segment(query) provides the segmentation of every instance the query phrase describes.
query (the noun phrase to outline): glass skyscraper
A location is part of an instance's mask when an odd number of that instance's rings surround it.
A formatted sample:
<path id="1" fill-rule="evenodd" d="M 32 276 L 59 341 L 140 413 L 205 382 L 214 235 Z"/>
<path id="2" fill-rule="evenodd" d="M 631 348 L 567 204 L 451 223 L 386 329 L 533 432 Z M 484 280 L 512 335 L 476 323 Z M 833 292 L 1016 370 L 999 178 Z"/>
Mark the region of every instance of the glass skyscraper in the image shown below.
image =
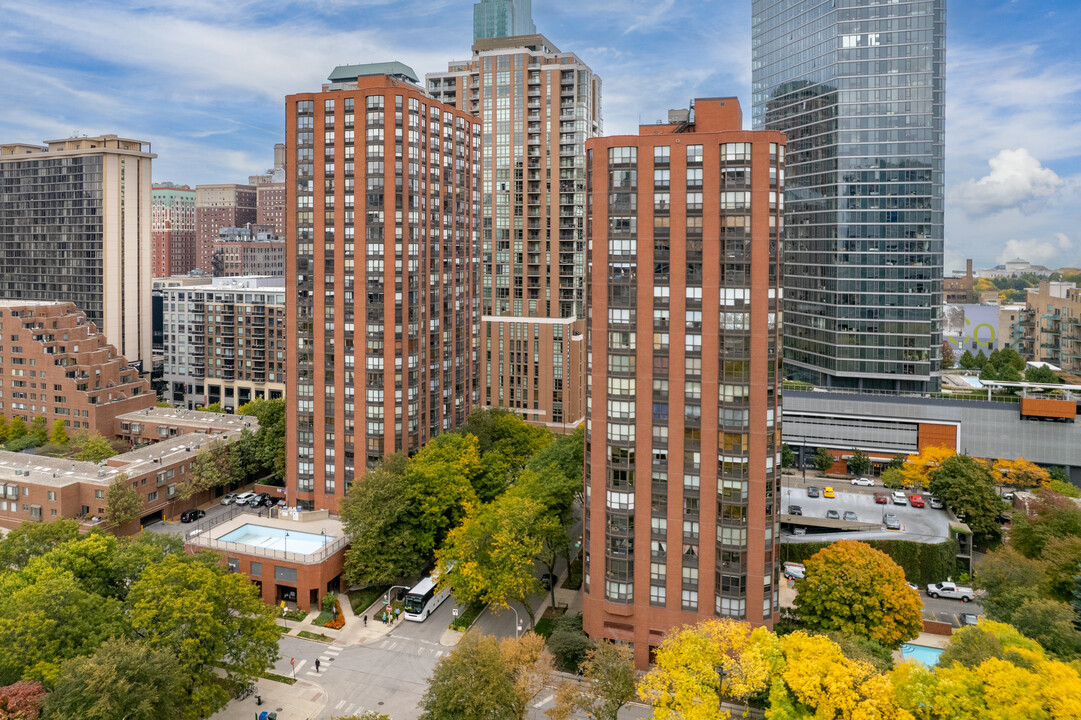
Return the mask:
<path id="1" fill-rule="evenodd" d="M 529 35 L 536 33 L 536 27 L 531 17 L 531 0 L 482 0 L 474 5 L 474 42 L 483 39 Z"/>
<path id="2" fill-rule="evenodd" d="M 753 0 L 753 126 L 787 133 L 784 359 L 787 377 L 831 387 L 924 393 L 940 386 L 942 327 L 945 26 L 946 0 Z"/>

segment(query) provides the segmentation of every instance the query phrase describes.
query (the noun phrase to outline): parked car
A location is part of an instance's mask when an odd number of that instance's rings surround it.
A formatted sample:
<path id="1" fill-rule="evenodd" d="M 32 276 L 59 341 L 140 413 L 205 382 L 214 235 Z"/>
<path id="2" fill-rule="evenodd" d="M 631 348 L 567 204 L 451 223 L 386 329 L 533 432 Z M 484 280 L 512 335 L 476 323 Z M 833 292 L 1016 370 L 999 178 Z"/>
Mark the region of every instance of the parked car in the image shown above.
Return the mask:
<path id="1" fill-rule="evenodd" d="M 557 578 L 554 574 L 546 573 L 541 575 L 539 580 L 541 585 L 546 591 L 551 589 L 557 582 Z"/>
<path id="2" fill-rule="evenodd" d="M 220 505 L 228 505 L 233 504 L 237 497 L 236 493 L 229 493 L 222 497 L 220 501 Z"/>
<path id="3" fill-rule="evenodd" d="M 971 587 L 959 586 L 952 582 L 945 582 L 936 584 L 932 583 L 927 585 L 927 594 L 933 598 L 937 598 L 941 597 L 953 599 L 959 599 L 963 602 L 968 602 L 975 599 L 975 593 Z"/>
<path id="4" fill-rule="evenodd" d="M 826 519 L 840 519 L 840 513 L 836 510 L 828 510 L 826 513 Z"/>
<path id="5" fill-rule="evenodd" d="M 823 489 L 823 497 L 832 499 L 836 497 L 835 496 L 833 487 L 828 486 Z"/>
<path id="6" fill-rule="evenodd" d="M 188 523 L 196 521 L 205 517 L 205 511 L 197 509 L 191 509 L 183 512 L 180 517 L 180 522 L 184 523 Z"/>
<path id="7" fill-rule="evenodd" d="M 785 577 L 789 579 L 801 579 L 805 577 L 805 567 L 801 564 L 793 562 L 785 562 L 783 565 L 783 572 Z"/>
<path id="8" fill-rule="evenodd" d="M 912 507 L 917 508 L 921 508 L 925 507 L 925 502 L 923 497 L 919 495 L 913 494 L 909 496 L 909 500 Z"/>
<path id="9" fill-rule="evenodd" d="M 1002 499 L 1009 502 L 1012 502 L 1014 498 L 1014 492 L 1008 491 L 1002 494 Z"/>
<path id="10" fill-rule="evenodd" d="M 906 581 L 905 584 L 907 587 L 918 594 L 920 592 L 918 586 L 913 583 Z"/>
<path id="11" fill-rule="evenodd" d="M 907 505 L 908 503 L 906 495 L 903 491 L 894 491 L 892 494 L 892 503 L 895 505 Z"/>
<path id="12" fill-rule="evenodd" d="M 795 527 L 793 530 L 793 535 L 799 536 L 803 536 L 807 534 L 807 527 Z"/>
<path id="13" fill-rule="evenodd" d="M 877 504 L 888 504 L 889 500 L 889 495 L 884 492 L 875 492 L 874 495 L 874 502 Z"/>
<path id="14" fill-rule="evenodd" d="M 249 501 L 249 506 L 257 508 L 271 505 L 273 502 L 269 494 L 264 492 L 257 495 Z"/>
<path id="15" fill-rule="evenodd" d="M 818 487 L 814 486 L 807 487 L 807 498 L 818 498 L 820 495 Z"/>
<path id="16" fill-rule="evenodd" d="M 888 530 L 900 530 L 901 527 L 897 516 L 891 513 L 884 514 L 883 523 Z"/>
<path id="17" fill-rule="evenodd" d="M 788 505 L 788 515 L 797 515 L 802 516 L 802 510 L 801 506 L 797 505 Z"/>
<path id="18" fill-rule="evenodd" d="M 234 501 L 236 505 L 248 505 L 251 500 L 256 497 L 256 493 L 252 492 L 239 493 L 235 498 Z"/>
<path id="19" fill-rule="evenodd" d="M 858 522 L 858 518 L 857 514 L 853 511 L 845 511 L 843 515 L 843 520 L 850 522 Z"/>
<path id="20" fill-rule="evenodd" d="M 941 500 L 933 496 L 929 496 L 929 504 L 932 509 L 943 509 L 944 505 Z"/>
<path id="21" fill-rule="evenodd" d="M 851 484 L 855 486 L 873 487 L 875 484 L 874 478 L 861 477 L 852 479 Z"/>
<path id="22" fill-rule="evenodd" d="M 286 508 L 287 506 L 287 501 L 283 498 L 278 500 L 275 504 L 277 508 L 282 509 Z"/>
<path id="23" fill-rule="evenodd" d="M 978 625 L 978 615 L 971 613 L 959 613 L 959 621 L 962 627 Z"/>

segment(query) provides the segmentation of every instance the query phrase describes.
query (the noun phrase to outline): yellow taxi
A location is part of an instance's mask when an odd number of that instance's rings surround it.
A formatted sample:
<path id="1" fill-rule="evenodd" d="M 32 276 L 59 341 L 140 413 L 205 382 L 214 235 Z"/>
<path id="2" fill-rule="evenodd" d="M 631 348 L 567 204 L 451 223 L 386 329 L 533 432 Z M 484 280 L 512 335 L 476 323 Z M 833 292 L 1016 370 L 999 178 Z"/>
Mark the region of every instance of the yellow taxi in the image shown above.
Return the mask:
<path id="1" fill-rule="evenodd" d="M 823 489 L 823 498 L 835 498 L 834 488 L 828 486 Z"/>

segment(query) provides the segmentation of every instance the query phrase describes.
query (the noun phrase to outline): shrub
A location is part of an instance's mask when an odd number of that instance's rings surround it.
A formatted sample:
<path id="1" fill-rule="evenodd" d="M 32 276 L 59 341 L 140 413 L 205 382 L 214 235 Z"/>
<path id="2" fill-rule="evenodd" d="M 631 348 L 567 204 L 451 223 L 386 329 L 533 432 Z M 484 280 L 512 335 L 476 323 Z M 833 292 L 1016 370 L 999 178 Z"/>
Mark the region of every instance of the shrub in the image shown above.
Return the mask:
<path id="1" fill-rule="evenodd" d="M 900 540 L 872 540 L 866 541 L 868 545 L 889 555 L 904 571 L 907 580 L 919 586 L 941 581 L 947 577 L 957 575 L 956 558 L 958 547 L 956 539 L 952 537 L 948 540 L 935 544 L 931 544 Z M 801 563 L 831 543 L 825 542 L 785 544 L 783 552 L 785 560 Z"/>
<path id="2" fill-rule="evenodd" d="M 322 597 L 321 606 L 323 611 L 328 612 L 334 612 L 337 605 L 338 597 L 336 593 L 330 592 Z"/>

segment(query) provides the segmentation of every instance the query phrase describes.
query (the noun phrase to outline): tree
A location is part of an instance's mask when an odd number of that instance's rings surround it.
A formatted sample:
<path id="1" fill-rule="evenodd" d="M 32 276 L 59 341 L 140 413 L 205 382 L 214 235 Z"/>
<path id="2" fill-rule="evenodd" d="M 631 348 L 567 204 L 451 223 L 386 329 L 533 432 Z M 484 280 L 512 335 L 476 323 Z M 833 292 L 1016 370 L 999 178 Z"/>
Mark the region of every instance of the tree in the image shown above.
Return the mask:
<path id="1" fill-rule="evenodd" d="M 992 471 L 995 480 L 1000 483 L 1023 487 L 1046 486 L 1050 480 L 1050 473 L 1044 468 L 1020 457 L 1014 460 L 1000 458 L 993 462 Z"/>
<path id="2" fill-rule="evenodd" d="M 1081 632 L 1074 625 L 1075 616 L 1071 607 L 1068 603 L 1050 599 L 1028 599 L 1023 602 L 1013 617 L 1011 622 L 1019 632 L 1037 642 L 1046 650 L 1061 660 L 1069 661 L 1081 656 Z"/>
<path id="3" fill-rule="evenodd" d="M 381 463 L 352 484 L 346 496 L 339 503 L 341 519 L 351 543 L 345 554 L 345 575 L 351 584 L 390 584 L 399 578 L 408 576 L 423 569 L 427 563 L 427 555 L 420 550 L 415 536 L 418 519 L 407 496 L 405 481 L 406 457 L 399 453 L 384 457 Z"/>
<path id="4" fill-rule="evenodd" d="M 1025 370 L 1024 375 L 1024 379 L 1028 382 L 1050 384 L 1054 384 L 1060 382 L 1057 376 L 1048 366 L 1041 366 L 1039 367 L 1030 367 Z"/>
<path id="5" fill-rule="evenodd" d="M 256 399 L 238 408 L 236 412 L 239 415 L 249 415 L 257 418 L 259 427 L 253 439 L 256 460 L 260 472 L 273 473 L 279 478 L 283 478 L 286 466 L 285 457 L 286 448 L 285 435 L 285 415 L 286 408 L 284 399 Z"/>
<path id="6" fill-rule="evenodd" d="M 791 468 L 795 467 L 797 460 L 795 453 L 787 443 L 782 443 L 781 462 L 783 468 Z"/>
<path id="7" fill-rule="evenodd" d="M 981 348 L 975 358 L 975 367 L 983 369 L 988 365 L 988 359 L 983 350 Z"/>
<path id="8" fill-rule="evenodd" d="M 552 630 L 547 640 L 547 647 L 554 657 L 556 667 L 564 672 L 577 673 L 587 654 L 593 647 L 593 643 L 583 631 L 582 626 L 582 618 L 580 614 L 574 615 L 564 614 L 554 619 Z"/>
<path id="9" fill-rule="evenodd" d="M 530 632 L 520 640 L 508 639 L 501 644 L 496 638 L 471 631 L 462 638 L 455 650 L 438 661 L 420 705 L 422 712 L 419 720 L 522 720 L 529 702 L 540 688 L 540 681 L 546 679 L 545 664 L 547 657 L 543 650 L 543 640 Z"/>
<path id="10" fill-rule="evenodd" d="M 233 458 L 231 445 L 223 439 L 217 439 L 212 441 L 196 455 L 188 475 L 188 481 L 177 485 L 176 497 L 181 500 L 187 500 L 201 492 L 232 483 L 235 479 Z"/>
<path id="11" fill-rule="evenodd" d="M 879 672 L 887 672 L 893 668 L 894 664 L 891 650 L 875 641 L 867 638 L 835 631 L 825 633 L 829 639 L 838 645 L 845 656 L 852 660 L 868 663 Z"/>
<path id="12" fill-rule="evenodd" d="M 1050 595 L 1055 599 L 1067 602 L 1071 599 L 1074 586 L 1074 578 L 1081 563 L 1081 537 L 1073 536 L 1051 538 L 1045 546 L 1041 556 L 1048 581 Z"/>
<path id="13" fill-rule="evenodd" d="M 906 485 L 923 488 L 928 488 L 930 471 L 938 467 L 947 459 L 955 455 L 954 451 L 948 448 L 939 446 L 929 446 L 924 448 L 917 454 L 907 455 L 902 470 Z"/>
<path id="14" fill-rule="evenodd" d="M 956 358 L 953 343 L 948 340 L 944 340 L 942 344 L 942 369 L 948 369 L 953 368 Z"/>
<path id="15" fill-rule="evenodd" d="M 36 417 L 32 419 L 28 434 L 34 438 L 35 443 L 39 446 L 45 444 L 48 440 L 48 434 L 45 417 Z"/>
<path id="16" fill-rule="evenodd" d="M 716 720 L 730 717 L 729 713 L 721 708 L 721 701 L 726 698 L 742 702 L 766 690 L 780 655 L 778 638 L 764 628 L 750 629 L 748 624 L 725 619 L 711 620 L 669 631 L 657 649 L 654 666 L 638 686 L 639 697 L 653 708 L 656 720 Z"/>
<path id="17" fill-rule="evenodd" d="M 418 550 L 426 555 L 442 543 L 448 531 L 461 523 L 467 512 L 478 501 L 472 484 L 482 468 L 477 438 L 448 433 L 435 437 L 411 459 L 405 468 L 406 498 L 413 508 L 417 518 L 416 534 Z"/>
<path id="18" fill-rule="evenodd" d="M 995 635 L 977 626 L 967 626 L 961 628 L 953 633 L 948 644 L 939 659 L 938 666 L 947 668 L 956 662 L 969 668 L 976 668 L 989 658 L 1003 658 L 1003 649 L 999 640 Z"/>
<path id="19" fill-rule="evenodd" d="M 822 549 L 805 561 L 805 577 L 796 581 L 797 595 L 795 599 L 796 612 L 808 629 L 825 631 L 834 630 L 871 639 L 895 650 L 905 641 L 916 638 L 923 628 L 920 598 L 906 586 L 903 570 L 888 555 L 863 543 L 845 540 L 836 542 Z"/>
<path id="20" fill-rule="evenodd" d="M 966 349 L 962 354 L 959 362 L 962 368 L 969 370 L 976 368 L 976 359 L 973 355 L 970 350 Z"/>
<path id="21" fill-rule="evenodd" d="M 543 547 L 539 557 L 546 567 L 548 574 L 554 576 L 557 559 L 561 554 L 569 568 L 571 564 L 570 547 L 567 529 L 574 524 L 574 503 L 582 488 L 582 478 L 572 479 L 567 477 L 558 464 L 552 463 L 537 470 L 528 467 L 522 471 L 510 494 L 535 500 L 546 510 L 551 520 L 542 519 L 538 529 L 542 532 Z M 553 607 L 555 604 L 555 583 L 551 583 L 550 589 Z"/>
<path id="22" fill-rule="evenodd" d="M 223 673 L 225 682 L 234 687 L 242 687 L 263 673 L 277 659 L 280 634 L 274 620 L 277 614 L 274 608 L 263 603 L 254 586 L 245 576 L 227 572 L 219 563 L 218 556 L 208 553 L 192 558 L 168 555 L 158 564 L 148 565 L 131 587 L 127 600 L 127 615 L 133 638 L 145 641 L 151 648 L 162 648 L 175 656 L 186 679 L 184 714 L 191 717 L 206 717 L 224 705 L 230 697 L 217 673 Z"/>
<path id="23" fill-rule="evenodd" d="M 822 473 L 826 473 L 833 465 L 835 461 L 834 457 L 830 451 L 823 447 L 818 447 L 812 461 L 817 470 Z"/>
<path id="24" fill-rule="evenodd" d="M 142 496 L 137 489 L 128 483 L 128 475 L 120 474 L 114 479 L 106 490 L 105 495 L 106 504 L 104 514 L 105 520 L 114 527 L 118 527 L 126 523 L 139 518 L 144 508 L 144 502 Z"/>
<path id="25" fill-rule="evenodd" d="M 867 472 L 871 465 L 871 462 L 867 455 L 860 449 L 854 449 L 851 456 L 847 461 L 847 466 L 849 473 L 855 476 L 860 476 Z"/>
<path id="26" fill-rule="evenodd" d="M 9 425 L 6 416 L 0 413 L 0 444 L 8 438 Z"/>
<path id="27" fill-rule="evenodd" d="M 169 651 L 124 639 L 114 639 L 103 644 L 93 655 L 71 659 L 64 663 L 56 686 L 47 698 L 45 706 L 47 717 L 57 720 L 153 720 L 172 716 L 184 701 L 183 678 L 178 663 Z"/>
<path id="28" fill-rule="evenodd" d="M 534 564 L 542 550 L 544 538 L 550 536 L 559 523 L 537 500 L 507 494 L 488 505 L 478 507 L 460 526 L 451 530 L 443 547 L 435 552 L 440 570 L 440 583 L 449 586 L 457 600 L 469 603 L 489 603 L 498 608 L 506 608 L 513 599 L 524 606 L 530 620 L 530 628 L 535 626 L 534 611 L 528 597 L 538 591 L 539 584 L 533 573 Z"/>
<path id="29" fill-rule="evenodd" d="M 0 720 L 38 720 L 46 694 L 46 690 L 40 682 L 31 682 L 22 681 L 0 688 Z"/>
<path id="30" fill-rule="evenodd" d="M 882 486 L 889 489 L 899 489 L 906 486 L 907 481 L 902 470 L 898 468 L 887 468 L 881 475 Z"/>
<path id="31" fill-rule="evenodd" d="M 0 542 L 0 568 L 18 570 L 24 568 L 32 558 L 44 555 L 54 548 L 80 536 L 79 523 L 74 520 L 63 519 L 45 523 L 25 523 L 10 531 Z"/>
<path id="32" fill-rule="evenodd" d="M 526 466 L 537 471 L 553 464 L 557 465 L 562 472 L 569 480 L 577 481 L 580 486 L 583 477 L 584 459 L 584 425 L 579 425 L 572 433 L 565 435 L 555 435 L 551 442 L 533 454 Z"/>
<path id="33" fill-rule="evenodd" d="M 7 439 L 12 440 L 20 438 L 28 434 L 27 428 L 25 422 L 21 416 L 15 416 L 8 426 L 7 433 Z"/>
<path id="34" fill-rule="evenodd" d="M 1043 489 L 1037 489 L 1034 498 L 1028 502 L 1028 513 L 1016 513 L 1012 523 L 1011 536 L 1011 544 L 1028 557 L 1037 559 L 1042 553 L 1044 548 L 1051 538 L 1057 537 L 1062 538 L 1072 536 L 1081 537 L 1081 508 L 1070 499 Z"/>
<path id="35" fill-rule="evenodd" d="M 198 407 L 197 410 L 205 412 L 224 414 L 225 412 L 220 402 L 215 402 L 208 405 Z"/>
<path id="36" fill-rule="evenodd" d="M 619 645 L 606 641 L 601 641 L 592 649 L 587 652 L 586 660 L 582 664 L 582 672 L 585 682 L 579 696 L 579 707 L 597 720 L 618 720 L 618 711 L 636 697 L 636 673 L 633 660 L 633 651 L 627 646 Z"/>
<path id="37" fill-rule="evenodd" d="M 74 442 L 79 449 L 74 459 L 98 463 L 117 454 L 108 440 L 99 433 L 80 432 Z"/>
<path id="38" fill-rule="evenodd" d="M 985 554 L 976 565 L 973 583 L 976 588 L 986 591 L 983 606 L 988 618 L 1003 622 L 1009 622 L 1024 599 L 1045 596 L 1047 579 L 1041 562 L 1027 558 L 1011 545 L 1004 545 Z"/>
<path id="39" fill-rule="evenodd" d="M 955 455 L 941 462 L 941 466 L 930 471 L 928 487 L 933 495 L 939 498 L 956 512 L 965 516 L 966 522 L 975 535 L 987 538 L 996 537 L 1000 531 L 995 518 L 1005 509 L 1005 504 L 996 494 L 994 482 L 988 469 L 981 463 L 966 455 Z"/>

